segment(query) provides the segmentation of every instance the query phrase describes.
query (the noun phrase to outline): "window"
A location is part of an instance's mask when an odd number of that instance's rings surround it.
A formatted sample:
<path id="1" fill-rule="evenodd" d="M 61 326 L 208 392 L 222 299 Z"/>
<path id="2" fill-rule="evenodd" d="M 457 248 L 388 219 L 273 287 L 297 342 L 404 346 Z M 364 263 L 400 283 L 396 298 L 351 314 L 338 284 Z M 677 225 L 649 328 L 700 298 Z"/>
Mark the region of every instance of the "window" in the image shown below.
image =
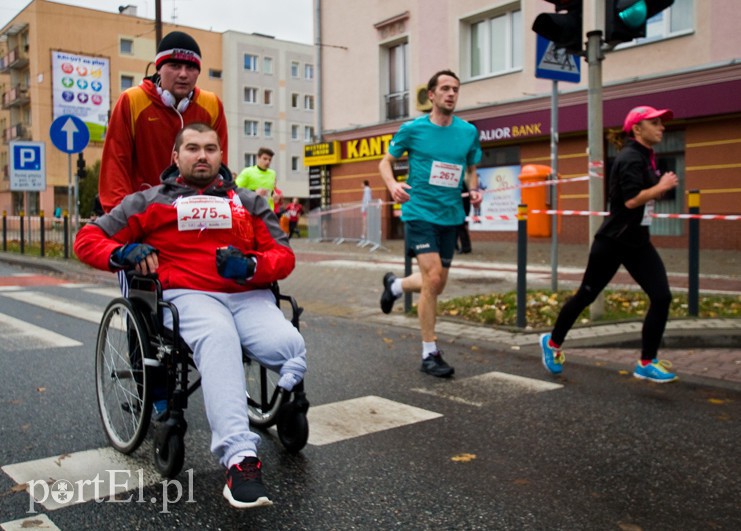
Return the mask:
<path id="1" fill-rule="evenodd" d="M 120 53 L 124 55 L 133 55 L 134 53 L 133 47 L 134 43 L 132 39 L 120 38 Z"/>
<path id="2" fill-rule="evenodd" d="M 257 157 L 255 153 L 245 153 L 244 156 L 244 167 L 248 167 L 256 165 L 256 163 Z"/>
<path id="3" fill-rule="evenodd" d="M 692 31 L 693 27 L 693 0 L 674 0 L 673 5 L 667 9 L 662 11 L 647 21 L 646 28 L 646 37 L 625 44 L 638 44 L 665 38 L 678 34 Z"/>
<path id="4" fill-rule="evenodd" d="M 244 102 L 253 104 L 258 102 L 258 89 L 253 87 L 244 87 Z"/>
<path id="5" fill-rule="evenodd" d="M 387 54 L 388 66 L 387 89 L 385 97 L 386 109 L 386 120 L 402 118 L 409 116 L 409 97 L 408 66 L 408 43 L 404 42 L 387 48 Z"/>
<path id="6" fill-rule="evenodd" d="M 120 82 L 122 91 L 132 87 L 134 86 L 134 77 L 129 75 L 121 75 Z"/>
<path id="7" fill-rule="evenodd" d="M 291 157 L 291 167 L 292 171 L 298 171 L 299 169 L 299 157 L 295 156 Z"/>
<path id="8" fill-rule="evenodd" d="M 264 104 L 267 105 L 272 105 L 272 101 L 273 91 L 269 89 L 265 89 L 264 92 Z"/>
<path id="9" fill-rule="evenodd" d="M 304 109 L 307 110 L 313 110 L 314 108 L 314 96 L 312 95 L 305 95 L 304 98 Z"/>
<path id="10" fill-rule="evenodd" d="M 264 57 L 263 62 L 263 73 L 265 74 L 272 75 L 273 73 L 273 59 L 270 57 Z"/>
<path id="11" fill-rule="evenodd" d="M 244 70 L 258 72 L 258 56 L 250 54 L 244 54 Z"/>
<path id="12" fill-rule="evenodd" d="M 466 48 L 468 56 L 462 63 L 468 66 L 467 77 L 474 78 L 505 73 L 522 68 L 522 45 L 523 41 L 522 28 L 522 16 L 519 8 L 505 12 L 498 11 L 496 14 L 471 20 L 464 29 L 468 43 Z"/>
<path id="13" fill-rule="evenodd" d="M 307 142 L 312 142 L 314 137 L 314 128 L 310 126 L 305 126 L 304 129 L 304 141 Z"/>
<path id="14" fill-rule="evenodd" d="M 220 70 L 213 69 L 209 69 L 209 78 L 214 79 L 221 79 L 222 77 L 222 71 Z"/>
<path id="15" fill-rule="evenodd" d="M 264 124 L 264 137 L 269 138 L 273 137 L 272 136 L 272 131 L 273 123 L 270 121 L 265 121 Z"/>
<path id="16" fill-rule="evenodd" d="M 295 93 L 291 93 L 291 107 L 294 108 L 299 108 L 299 94 Z"/>
<path id="17" fill-rule="evenodd" d="M 313 80 L 314 78 L 314 65 L 312 64 L 306 64 L 304 68 L 304 75 L 305 79 L 309 80 Z"/>
<path id="18" fill-rule="evenodd" d="M 291 139 L 294 140 L 299 140 L 299 125 L 292 125 L 291 128 Z"/>
<path id="19" fill-rule="evenodd" d="M 258 137 L 258 122 L 253 120 L 244 120 L 244 135 L 250 137 Z"/>
<path id="20" fill-rule="evenodd" d="M 298 79 L 299 77 L 299 63 L 295 61 L 291 63 L 291 67 L 290 74 L 292 78 Z"/>

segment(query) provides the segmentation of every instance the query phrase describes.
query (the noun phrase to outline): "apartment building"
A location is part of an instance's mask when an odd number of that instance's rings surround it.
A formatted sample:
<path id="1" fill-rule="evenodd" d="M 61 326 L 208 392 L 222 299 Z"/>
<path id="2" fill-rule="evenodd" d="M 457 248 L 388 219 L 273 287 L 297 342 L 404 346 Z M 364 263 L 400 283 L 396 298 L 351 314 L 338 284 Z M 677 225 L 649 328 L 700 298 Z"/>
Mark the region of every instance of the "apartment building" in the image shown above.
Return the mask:
<path id="1" fill-rule="evenodd" d="M 429 110 L 424 85 L 435 71 L 450 68 L 458 73 L 462 82 L 457 114 L 478 127 L 484 155 L 478 171 L 487 188 L 490 214 L 510 213 L 522 197 L 511 193 L 495 194 L 494 188 L 510 189 L 519 185 L 518 175 L 524 165 L 551 165 L 550 137 L 552 80 L 535 77 L 536 67 L 542 66 L 543 56 L 536 57 L 536 34 L 530 29 L 537 14 L 553 10 L 553 4 L 537 0 L 415 0 L 348 2 L 341 0 L 319 0 L 322 80 L 321 103 L 322 143 L 307 147 L 306 163 L 323 176 L 324 193 L 332 204 L 361 200 L 362 181 L 369 178 L 375 197 L 390 200 L 376 168 L 393 134 L 403 122 Z M 605 53 L 602 63 L 603 124 L 606 131 L 619 128 L 628 109 L 641 104 L 673 109 L 675 115 L 657 152 L 660 167 L 680 174 L 681 186 L 658 203 L 657 212 L 669 214 L 687 212 L 686 191 L 700 190 L 702 213 L 738 214 L 741 197 L 741 99 L 735 96 L 741 88 L 741 36 L 728 14 L 736 6 L 732 0 L 675 0 L 672 6 L 648 22 L 646 38 L 621 45 Z M 558 82 L 558 209 L 589 211 L 589 182 L 579 178 L 588 175 L 588 68 L 584 58 L 556 56 L 569 69 L 581 63 L 579 83 Z M 702 221 L 701 244 L 703 248 L 741 249 L 741 232 L 736 221 Z M 687 246 L 687 220 L 667 218 L 655 219 L 651 229 L 658 246 L 677 247 Z M 589 235 L 587 217 L 561 217 L 559 241 L 567 243 L 588 243 Z M 514 222 L 491 221 L 472 228 L 474 239 L 515 241 Z M 401 236 L 400 224 L 391 204 L 384 211 L 384 236 Z M 604 142 L 605 182 L 616 150 Z M 585 0 L 584 31 L 594 25 L 591 0 Z M 395 171 L 400 179 L 405 177 L 407 167 L 402 160 Z"/>
<path id="2" fill-rule="evenodd" d="M 228 31 L 223 34 L 224 65 L 223 80 L 223 97 L 230 129 L 230 166 L 238 173 L 244 167 L 254 165 L 258 149 L 263 146 L 272 149 L 276 154 L 270 167 L 276 171 L 277 185 L 287 198 L 296 197 L 305 198 L 309 195 L 308 172 L 303 163 L 304 144 L 312 144 L 315 140 L 316 105 L 315 100 L 316 72 L 314 46 L 275 39 L 271 36 Z"/>

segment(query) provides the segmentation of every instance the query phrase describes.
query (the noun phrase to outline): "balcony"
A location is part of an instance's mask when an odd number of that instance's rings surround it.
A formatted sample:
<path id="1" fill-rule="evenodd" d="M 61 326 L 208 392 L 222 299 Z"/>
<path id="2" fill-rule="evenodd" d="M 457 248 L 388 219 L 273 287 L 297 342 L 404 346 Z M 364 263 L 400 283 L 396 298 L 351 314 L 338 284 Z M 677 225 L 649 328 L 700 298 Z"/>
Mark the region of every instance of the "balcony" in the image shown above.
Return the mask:
<path id="1" fill-rule="evenodd" d="M 28 87 L 24 85 L 19 84 L 2 94 L 2 109 L 6 110 L 15 107 L 17 107 L 29 104 L 30 99 Z"/>
<path id="2" fill-rule="evenodd" d="M 4 73 L 11 69 L 22 69 L 28 66 L 29 60 L 27 50 L 22 51 L 17 47 L 11 50 L 4 56 L 0 60 L 0 73 Z"/>
<path id="3" fill-rule="evenodd" d="M 30 124 L 19 123 L 15 125 L 5 129 L 3 139 L 5 144 L 15 140 L 31 140 L 31 129 Z"/>
<path id="4" fill-rule="evenodd" d="M 401 92 L 390 93 L 385 95 L 386 111 L 386 120 L 393 120 L 405 118 L 409 116 L 409 91 L 403 91 Z"/>

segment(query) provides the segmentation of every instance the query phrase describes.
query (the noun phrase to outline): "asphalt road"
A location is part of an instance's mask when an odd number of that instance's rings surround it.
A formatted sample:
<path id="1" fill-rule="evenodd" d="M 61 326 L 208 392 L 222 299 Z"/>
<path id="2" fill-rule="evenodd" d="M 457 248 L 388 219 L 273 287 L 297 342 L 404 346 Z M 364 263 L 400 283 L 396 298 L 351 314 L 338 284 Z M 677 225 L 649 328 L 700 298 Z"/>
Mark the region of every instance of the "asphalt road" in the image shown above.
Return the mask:
<path id="1" fill-rule="evenodd" d="M 71 285 L 59 279 L 0 265 L 0 476 L 0 527 L 11 529 L 10 521 L 30 519 L 62 529 L 211 529 L 294 530 L 405 529 L 741 529 L 741 478 L 738 473 L 738 442 L 741 437 L 741 392 L 687 383 L 664 386 L 637 381 L 628 374 L 596 365 L 573 365 L 565 378 L 550 379 L 533 356 L 469 345 L 443 343 L 447 358 L 456 368 L 456 378 L 446 382 L 419 373 L 418 332 L 308 311 L 301 325 L 310 351 L 310 371 L 305 382 L 311 406 L 309 445 L 298 455 L 288 455 L 272 432 L 264 435 L 261 449 L 266 484 L 276 505 L 251 512 L 231 509 L 221 495 L 223 472 L 208 451 L 210 437 L 199 392 L 194 395 L 187 412 L 186 463 L 178 481 L 183 493 L 178 501 L 174 482 L 166 491 L 153 469 L 149 442 L 123 463 L 97 469 L 92 454 L 108 447 L 96 413 L 93 368 L 96 316 L 115 293 L 115 287 L 94 282 Z M 36 460 L 48 460 L 37 479 L 66 479 L 67 463 L 81 462 L 88 478 L 124 466 L 146 478 L 129 493 L 129 501 L 88 501 L 52 509 L 31 501 L 9 473 Z M 80 343 L 65 347 L 62 338 Z"/>

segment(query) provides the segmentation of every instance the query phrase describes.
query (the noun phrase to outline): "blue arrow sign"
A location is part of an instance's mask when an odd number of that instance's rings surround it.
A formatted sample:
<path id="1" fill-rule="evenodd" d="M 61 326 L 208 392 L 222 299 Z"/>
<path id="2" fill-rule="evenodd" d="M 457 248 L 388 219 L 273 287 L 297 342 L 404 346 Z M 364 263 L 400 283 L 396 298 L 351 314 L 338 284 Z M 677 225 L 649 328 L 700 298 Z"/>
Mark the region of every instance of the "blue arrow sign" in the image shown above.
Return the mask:
<path id="1" fill-rule="evenodd" d="M 72 115 L 61 115 L 52 122 L 49 133 L 52 142 L 56 148 L 65 153 L 72 154 L 82 152 L 89 143 L 90 133 L 86 124 L 80 119 Z"/>
<path id="2" fill-rule="evenodd" d="M 566 53 L 563 49 L 557 49 L 553 42 L 537 34 L 536 51 L 536 64 L 535 77 L 537 78 L 579 83 L 580 79 L 580 56 Z"/>

